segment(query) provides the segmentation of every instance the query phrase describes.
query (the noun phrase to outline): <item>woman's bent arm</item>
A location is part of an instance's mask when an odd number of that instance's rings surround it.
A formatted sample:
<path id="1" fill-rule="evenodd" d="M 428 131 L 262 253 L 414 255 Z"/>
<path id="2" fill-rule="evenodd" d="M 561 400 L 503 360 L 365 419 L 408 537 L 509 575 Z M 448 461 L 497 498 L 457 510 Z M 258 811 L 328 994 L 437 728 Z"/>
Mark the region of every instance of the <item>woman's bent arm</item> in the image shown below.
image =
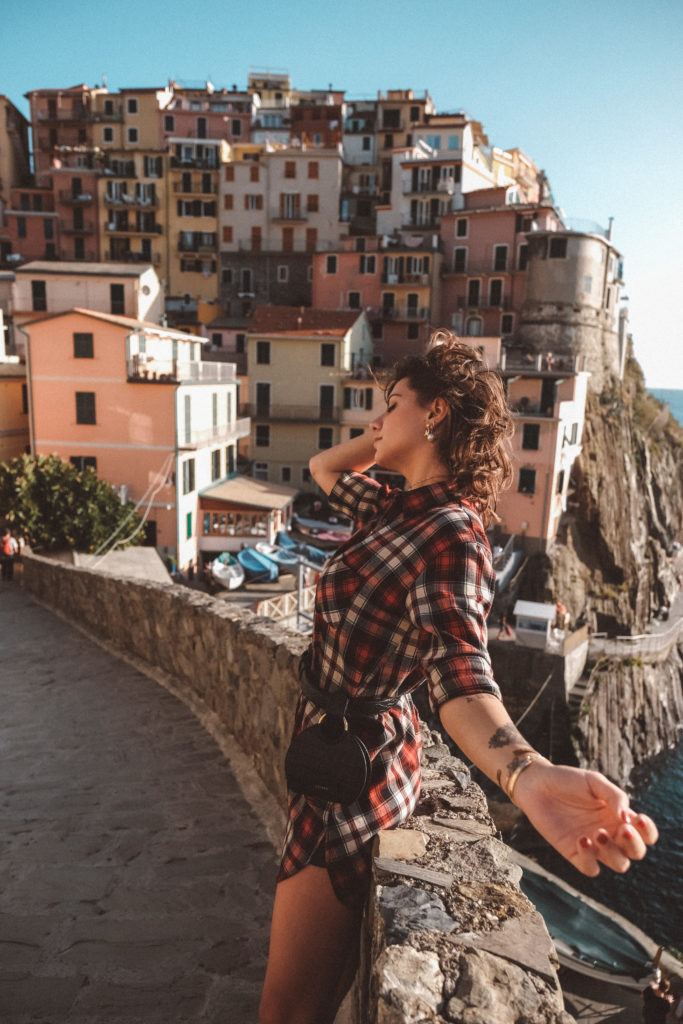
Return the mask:
<path id="1" fill-rule="evenodd" d="M 326 494 L 330 493 L 341 473 L 347 471 L 354 471 L 363 472 L 375 463 L 373 437 L 367 432 L 363 434 L 318 453 L 309 460 L 309 469 L 316 482 Z"/>
<path id="2" fill-rule="evenodd" d="M 514 777 L 514 803 L 523 811 L 540 834 L 579 870 L 586 875 L 598 875 L 600 862 L 620 873 L 627 870 L 632 859 L 643 859 L 647 845 L 655 842 L 658 834 L 654 824 L 647 816 L 630 811 L 627 795 L 599 773 L 552 763 L 539 755 L 520 771 L 516 771 L 535 753 L 516 728 L 501 702 L 494 695 L 460 696 L 442 705 L 440 715 L 443 726 L 465 754 L 487 775 L 506 791 L 510 781 Z"/>

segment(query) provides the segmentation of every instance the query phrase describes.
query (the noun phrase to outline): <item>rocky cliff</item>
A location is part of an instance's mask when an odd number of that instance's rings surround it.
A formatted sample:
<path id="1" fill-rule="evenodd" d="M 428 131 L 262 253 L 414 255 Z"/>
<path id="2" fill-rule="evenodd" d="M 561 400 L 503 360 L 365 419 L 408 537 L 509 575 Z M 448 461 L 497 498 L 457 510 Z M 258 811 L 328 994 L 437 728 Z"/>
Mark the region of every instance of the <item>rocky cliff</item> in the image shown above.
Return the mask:
<path id="1" fill-rule="evenodd" d="M 589 395 L 582 453 L 574 469 L 574 488 L 558 541 L 548 553 L 531 559 L 519 595 L 532 600 L 562 600 L 574 620 L 586 620 L 592 632 L 603 631 L 611 635 L 641 635 L 661 609 L 669 609 L 681 588 L 681 560 L 675 556 L 683 539 L 683 429 L 660 403 L 646 392 L 640 366 L 630 357 L 623 381 L 611 379 L 601 393 Z M 683 724 L 682 663 L 674 646 L 668 659 L 657 662 L 645 656 L 602 660 L 594 669 L 575 728 L 579 758 L 625 783 L 633 767 L 676 742 Z"/>

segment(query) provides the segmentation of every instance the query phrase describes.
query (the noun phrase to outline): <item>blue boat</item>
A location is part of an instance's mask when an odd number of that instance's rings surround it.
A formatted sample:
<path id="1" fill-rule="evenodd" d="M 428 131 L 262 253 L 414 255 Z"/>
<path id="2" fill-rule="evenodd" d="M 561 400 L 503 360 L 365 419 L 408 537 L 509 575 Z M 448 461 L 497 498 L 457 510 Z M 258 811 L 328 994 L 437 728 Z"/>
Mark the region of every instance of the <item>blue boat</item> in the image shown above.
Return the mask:
<path id="1" fill-rule="evenodd" d="M 257 542 L 255 546 L 255 550 L 269 558 L 277 564 L 281 572 L 288 573 L 295 573 L 298 562 L 297 554 L 288 548 L 283 548 L 277 545 L 264 542 Z"/>
<path id="2" fill-rule="evenodd" d="M 244 569 L 246 577 L 248 582 L 269 582 L 277 580 L 279 576 L 279 569 L 277 564 L 268 557 L 251 547 L 247 547 L 237 553 L 237 559 Z"/>
<path id="3" fill-rule="evenodd" d="M 279 531 L 276 535 L 276 545 L 285 549 L 290 553 L 298 555 L 317 566 L 323 568 L 330 554 L 312 545 L 297 542 L 292 539 L 289 534 L 284 531 Z"/>
<path id="4" fill-rule="evenodd" d="M 295 541 L 290 536 L 285 530 L 279 530 L 276 535 L 276 543 L 279 547 L 287 549 L 294 549 L 297 545 Z"/>

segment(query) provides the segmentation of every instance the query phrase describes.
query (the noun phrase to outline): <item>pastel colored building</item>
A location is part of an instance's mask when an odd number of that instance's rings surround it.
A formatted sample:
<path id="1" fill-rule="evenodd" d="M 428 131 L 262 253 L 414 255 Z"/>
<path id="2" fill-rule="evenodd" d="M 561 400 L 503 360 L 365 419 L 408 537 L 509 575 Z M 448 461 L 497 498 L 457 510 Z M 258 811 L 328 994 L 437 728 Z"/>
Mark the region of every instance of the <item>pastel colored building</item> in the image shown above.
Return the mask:
<path id="1" fill-rule="evenodd" d="M 198 492 L 235 474 L 237 440 L 248 433 L 248 423 L 237 418 L 237 390 L 234 365 L 205 363 L 200 359 L 204 339 L 142 321 L 78 308 L 20 324 L 26 340 L 31 448 L 35 454 L 53 454 L 80 467 L 92 466 L 100 477 L 120 489 L 121 495 L 136 502 L 145 516 L 147 542 L 184 569 L 198 564 Z"/>
<path id="2" fill-rule="evenodd" d="M 160 321 L 162 310 L 162 298 L 159 279 L 152 267 L 106 264 L 33 261 L 16 268 L 12 290 L 12 312 L 15 319 L 29 313 L 57 313 L 76 307 L 148 321 Z"/>
<path id="3" fill-rule="evenodd" d="M 484 189 L 464 195 L 461 210 L 441 215 L 439 229 L 443 255 L 440 321 L 462 335 L 512 337 L 519 327 L 522 308 L 526 298 L 527 272 L 529 253 L 528 234 L 537 231 L 554 231 L 563 224 L 552 205 L 516 203 L 517 185 L 496 188 Z"/>
<path id="4" fill-rule="evenodd" d="M 11 204 L 10 195 L 12 188 L 31 183 L 29 145 L 29 123 L 25 117 L 5 95 L 0 94 L 0 265 L 4 264 L 7 257 L 13 250 L 10 236 L 7 232 L 7 223 L 5 219 L 5 209 Z"/>
<path id="5" fill-rule="evenodd" d="M 172 93 L 164 104 L 160 104 L 158 113 L 159 131 L 158 149 L 165 150 L 171 138 L 225 139 L 231 142 L 249 141 L 252 116 L 256 116 L 259 106 L 258 97 L 251 93 L 238 90 L 235 85 L 231 90 L 217 88 L 210 82 L 206 82 L 203 87 L 182 86 L 172 80 L 169 84 Z"/>
<path id="6" fill-rule="evenodd" d="M 291 130 L 290 109 L 292 104 L 293 94 L 290 75 L 286 70 L 269 68 L 250 68 L 248 75 L 247 91 L 258 99 L 258 109 L 252 121 L 251 132 L 252 142 L 278 144 L 289 146 L 291 139 Z"/>
<path id="7" fill-rule="evenodd" d="M 340 441 L 345 381 L 372 358 L 372 339 L 368 322 L 363 312 L 342 312 L 291 307 L 261 307 L 255 311 L 248 337 L 248 404 L 241 410 L 252 419 L 251 445 L 252 471 L 255 478 L 308 489 L 313 487 L 308 468 L 309 459 L 316 451 L 333 446 Z"/>

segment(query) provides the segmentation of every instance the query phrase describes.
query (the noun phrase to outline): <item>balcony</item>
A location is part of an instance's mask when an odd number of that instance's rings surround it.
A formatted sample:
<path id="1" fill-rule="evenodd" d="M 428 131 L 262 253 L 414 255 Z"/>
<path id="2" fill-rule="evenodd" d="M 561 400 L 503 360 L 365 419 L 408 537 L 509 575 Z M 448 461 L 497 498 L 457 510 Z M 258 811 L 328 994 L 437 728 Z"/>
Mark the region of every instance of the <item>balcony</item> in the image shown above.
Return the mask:
<path id="1" fill-rule="evenodd" d="M 91 203 L 94 201 L 94 196 L 91 192 L 86 192 L 75 194 L 73 192 L 66 190 L 60 190 L 58 194 L 60 202 L 69 205 L 83 205 Z"/>
<path id="2" fill-rule="evenodd" d="M 136 179 L 137 175 L 134 161 L 112 161 L 109 166 L 105 167 L 103 172 L 104 176 L 109 177 L 132 179 Z"/>
<path id="3" fill-rule="evenodd" d="M 406 284 L 413 285 L 428 286 L 430 282 L 430 275 L 427 273 L 409 274 L 405 273 L 399 273 L 383 272 L 381 279 L 382 284 L 394 286 Z"/>
<path id="4" fill-rule="evenodd" d="M 218 187 L 216 182 L 212 182 L 209 189 L 204 188 L 202 181 L 198 184 L 192 181 L 190 190 L 185 189 L 182 182 L 175 182 L 173 185 L 173 190 L 175 194 L 192 195 L 216 195 L 218 192 Z"/>
<path id="5" fill-rule="evenodd" d="M 115 253 L 111 251 L 106 251 L 104 257 L 106 261 L 122 263 L 135 263 L 155 265 L 160 265 L 161 261 L 161 255 L 157 253 L 148 254 L 130 251 L 123 253 Z"/>
<path id="6" fill-rule="evenodd" d="M 340 413 L 340 407 L 336 406 L 304 405 L 279 405 L 254 403 L 240 405 L 240 413 L 258 421 L 289 421 L 331 423 L 339 423 Z"/>
<path id="7" fill-rule="evenodd" d="M 183 450 L 205 448 L 214 445 L 230 443 L 250 436 L 251 428 L 251 422 L 249 418 L 238 418 L 232 424 L 222 425 L 217 428 L 211 428 L 203 430 L 191 430 L 188 440 L 187 435 L 178 442 L 178 447 Z"/>
<path id="8" fill-rule="evenodd" d="M 488 297 L 477 297 L 474 302 L 469 296 L 457 296 L 457 308 L 460 310 L 488 310 L 511 311 L 513 308 L 511 298 L 507 295 L 503 295 L 498 301 L 492 300 Z"/>
<path id="9" fill-rule="evenodd" d="M 94 234 L 96 229 L 93 222 L 88 221 L 79 226 L 74 224 L 61 224 L 61 232 L 64 234 L 79 234 L 87 235 Z"/>
<path id="10" fill-rule="evenodd" d="M 39 110 L 37 113 L 37 119 L 41 122 L 52 122 L 81 121 L 89 119 L 88 112 L 85 107 L 80 104 L 70 108 L 61 108 L 54 110 Z"/>
<path id="11" fill-rule="evenodd" d="M 219 166 L 217 158 L 196 157 L 190 158 L 173 156 L 171 159 L 171 167 L 175 169 L 190 170 L 188 169 L 209 170 L 217 171 Z"/>
<path id="12" fill-rule="evenodd" d="M 532 402 L 529 398 L 523 397 L 518 400 L 510 404 L 510 411 L 516 416 L 531 418 L 553 418 L 555 413 L 552 404 L 542 408 L 540 402 Z"/>
<path id="13" fill-rule="evenodd" d="M 104 200 L 105 205 L 135 209 L 158 209 L 160 204 L 155 195 L 153 198 L 144 198 L 124 193 L 116 195 L 105 193 Z"/>
<path id="14" fill-rule="evenodd" d="M 127 362 L 127 378 L 129 382 L 166 383 L 194 382 L 219 383 L 227 384 L 236 382 L 235 366 L 231 363 L 196 361 L 186 361 L 155 359 L 150 353 L 133 357 Z"/>
<path id="15" fill-rule="evenodd" d="M 525 352 L 503 348 L 501 352 L 500 367 L 500 372 L 518 375 L 525 375 L 537 374 L 545 376 L 570 376 L 583 369 L 583 357 L 568 354 L 542 353 Z"/>
<path id="16" fill-rule="evenodd" d="M 136 224 L 126 225 L 114 222 L 110 222 L 105 225 L 106 234 L 144 235 L 157 234 L 162 234 L 163 230 L 162 225 L 155 223 L 144 227 Z"/>
<path id="17" fill-rule="evenodd" d="M 117 112 L 91 111 L 85 115 L 84 120 L 94 123 L 123 123 L 123 114 L 121 111 Z"/>
<path id="18" fill-rule="evenodd" d="M 239 251 L 246 252 L 261 252 L 280 253 L 286 256 L 292 253 L 309 254 L 310 256 L 313 252 L 338 251 L 340 245 L 332 241 L 318 240 L 314 248 L 310 248 L 306 243 L 305 239 L 294 239 L 290 248 L 284 250 L 282 242 L 263 238 L 257 248 L 252 238 L 238 240 Z M 229 251 L 227 246 L 220 246 L 225 253 Z M 286 221 L 287 224 L 292 224 L 292 221 Z"/>

